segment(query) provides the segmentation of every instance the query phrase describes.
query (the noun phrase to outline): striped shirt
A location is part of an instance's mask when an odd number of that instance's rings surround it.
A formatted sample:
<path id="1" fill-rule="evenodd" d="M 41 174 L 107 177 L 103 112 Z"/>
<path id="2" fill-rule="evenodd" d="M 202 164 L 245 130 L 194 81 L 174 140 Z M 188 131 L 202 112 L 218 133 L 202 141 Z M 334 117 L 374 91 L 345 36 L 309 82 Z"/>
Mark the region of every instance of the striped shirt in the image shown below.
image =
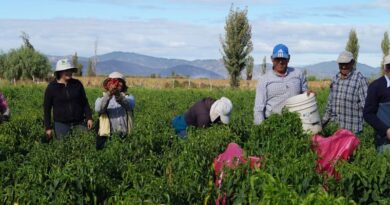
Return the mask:
<path id="1" fill-rule="evenodd" d="M 338 123 L 339 127 L 342 128 L 347 129 L 355 133 L 360 133 L 363 129 L 363 109 L 365 104 L 365 100 L 367 95 L 368 83 L 367 79 L 358 71 L 354 71 L 349 74 L 346 79 L 340 79 L 340 73 L 335 76 L 332 80 L 330 87 L 330 93 L 328 97 L 328 101 L 324 117 L 323 118 L 323 123 L 329 120 Z"/>
<path id="2" fill-rule="evenodd" d="M 278 75 L 273 71 L 268 72 L 259 79 L 256 90 L 256 94 L 254 110 L 254 124 L 258 125 L 273 113 L 280 113 L 285 105 L 285 101 L 289 98 L 307 91 L 307 82 L 305 77 L 303 73 L 299 70 L 294 68 L 288 67 L 285 76 Z"/>

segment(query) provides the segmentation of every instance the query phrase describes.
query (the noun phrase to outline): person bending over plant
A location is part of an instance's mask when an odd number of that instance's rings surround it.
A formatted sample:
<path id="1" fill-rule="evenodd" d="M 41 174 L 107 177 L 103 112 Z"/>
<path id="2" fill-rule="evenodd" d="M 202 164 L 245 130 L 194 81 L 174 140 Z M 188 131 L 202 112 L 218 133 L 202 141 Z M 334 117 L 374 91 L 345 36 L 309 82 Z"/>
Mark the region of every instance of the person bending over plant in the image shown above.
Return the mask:
<path id="1" fill-rule="evenodd" d="M 224 97 L 220 98 L 221 99 L 216 100 L 210 97 L 206 97 L 196 103 L 186 112 L 182 115 L 177 116 L 172 119 L 172 125 L 174 128 L 177 135 L 182 138 L 186 138 L 186 130 L 188 126 L 193 126 L 199 128 L 203 128 L 211 126 L 212 123 L 217 123 L 221 122 L 225 124 L 228 124 L 230 120 L 230 115 L 233 108 L 233 104 L 228 98 Z"/>

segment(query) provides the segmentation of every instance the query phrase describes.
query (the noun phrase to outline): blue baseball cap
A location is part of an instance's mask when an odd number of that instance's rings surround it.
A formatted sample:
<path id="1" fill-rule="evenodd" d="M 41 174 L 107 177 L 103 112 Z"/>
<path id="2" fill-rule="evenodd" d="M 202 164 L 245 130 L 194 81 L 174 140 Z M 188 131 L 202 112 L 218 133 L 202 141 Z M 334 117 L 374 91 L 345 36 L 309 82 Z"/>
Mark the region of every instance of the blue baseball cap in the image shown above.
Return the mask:
<path id="1" fill-rule="evenodd" d="M 288 52 L 288 47 L 283 44 L 279 44 L 275 46 L 273 50 L 273 54 L 272 54 L 271 58 L 284 58 L 289 59 L 290 57 L 289 50 Z"/>

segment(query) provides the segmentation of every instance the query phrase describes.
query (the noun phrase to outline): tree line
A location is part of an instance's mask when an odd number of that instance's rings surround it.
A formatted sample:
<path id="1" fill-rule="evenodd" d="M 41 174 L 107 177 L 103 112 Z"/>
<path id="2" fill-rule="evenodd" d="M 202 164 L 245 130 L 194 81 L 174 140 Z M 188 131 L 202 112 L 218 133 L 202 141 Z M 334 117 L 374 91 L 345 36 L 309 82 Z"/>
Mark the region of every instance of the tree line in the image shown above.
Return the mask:
<path id="1" fill-rule="evenodd" d="M 19 48 L 9 50 L 7 53 L 0 52 L 0 78 L 2 78 L 15 82 L 18 80 L 34 80 L 32 81 L 46 80 L 52 76 L 52 67 L 49 60 L 46 55 L 43 54 L 35 49 L 31 42 L 28 33 L 22 32 L 20 37 L 23 43 Z M 72 61 L 73 65 L 77 68 L 76 76 L 82 76 L 83 65 L 79 63 L 77 52 L 72 56 Z M 92 59 L 89 59 L 88 63 L 87 76 L 96 76 L 94 66 Z"/>

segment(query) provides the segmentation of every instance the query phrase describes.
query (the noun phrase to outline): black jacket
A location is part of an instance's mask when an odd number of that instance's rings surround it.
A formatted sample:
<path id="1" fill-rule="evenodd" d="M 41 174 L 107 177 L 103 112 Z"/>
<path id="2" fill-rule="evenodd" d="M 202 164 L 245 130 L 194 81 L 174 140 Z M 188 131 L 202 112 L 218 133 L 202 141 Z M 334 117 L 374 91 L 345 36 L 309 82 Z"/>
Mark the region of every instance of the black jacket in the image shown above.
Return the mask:
<path id="1" fill-rule="evenodd" d="M 366 100 L 363 114 L 365 121 L 369 124 L 376 130 L 377 134 L 376 141 L 376 145 L 379 146 L 386 144 L 390 144 L 390 140 L 388 140 L 386 136 L 386 132 L 390 127 L 390 126 L 386 124 L 378 118 L 377 114 L 379 107 L 381 103 L 390 103 L 390 88 L 387 88 L 387 83 L 386 78 L 382 76 L 370 84 L 367 92 L 367 96 Z"/>
<path id="2" fill-rule="evenodd" d="M 196 127 L 199 128 L 203 128 L 208 127 L 212 124 L 210 117 L 210 110 L 212 105 L 216 100 L 212 98 L 208 97 L 199 101 L 192 106 L 184 115 L 187 125 L 191 125 Z"/>
<path id="3" fill-rule="evenodd" d="M 51 120 L 51 112 L 53 108 L 53 117 L 55 122 L 68 123 L 80 123 L 84 121 L 84 119 L 92 119 L 92 115 L 83 85 L 80 81 L 75 79 L 72 79 L 68 81 L 67 85 L 59 83 L 56 80 L 49 83 L 48 87 L 46 89 L 44 99 L 44 124 L 46 129 L 52 129 Z"/>

